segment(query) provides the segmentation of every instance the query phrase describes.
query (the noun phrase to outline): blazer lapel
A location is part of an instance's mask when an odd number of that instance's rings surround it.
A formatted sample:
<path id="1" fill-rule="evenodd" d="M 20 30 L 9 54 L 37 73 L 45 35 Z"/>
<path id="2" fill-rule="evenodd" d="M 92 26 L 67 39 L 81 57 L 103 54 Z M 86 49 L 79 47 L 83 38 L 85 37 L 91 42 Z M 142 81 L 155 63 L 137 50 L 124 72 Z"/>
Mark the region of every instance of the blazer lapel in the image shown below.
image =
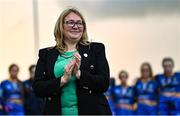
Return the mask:
<path id="1" fill-rule="evenodd" d="M 49 62 L 48 60 L 49 64 L 49 69 L 48 69 L 50 73 L 51 78 L 55 78 L 54 71 L 54 67 L 55 63 L 57 60 L 58 55 L 60 54 L 58 50 L 57 50 L 55 46 L 52 50 L 49 50 L 52 52 L 49 52 Z"/>
<path id="2" fill-rule="evenodd" d="M 91 51 L 89 49 L 89 45 L 85 46 L 86 45 L 79 44 L 79 53 L 81 56 L 81 64 L 80 69 L 86 69 L 89 64 L 89 61 L 88 63 L 90 55 L 89 53 Z"/>

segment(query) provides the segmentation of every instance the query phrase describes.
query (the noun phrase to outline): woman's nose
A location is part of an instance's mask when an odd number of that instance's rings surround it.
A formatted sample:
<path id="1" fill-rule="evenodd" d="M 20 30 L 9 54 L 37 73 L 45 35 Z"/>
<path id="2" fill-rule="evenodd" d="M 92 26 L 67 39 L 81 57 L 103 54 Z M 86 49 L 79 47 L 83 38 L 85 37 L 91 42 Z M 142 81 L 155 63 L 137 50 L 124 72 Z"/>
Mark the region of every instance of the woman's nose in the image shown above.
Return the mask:
<path id="1" fill-rule="evenodd" d="M 75 29 L 79 29 L 78 28 L 77 24 L 73 24 L 75 25 L 71 28 Z"/>

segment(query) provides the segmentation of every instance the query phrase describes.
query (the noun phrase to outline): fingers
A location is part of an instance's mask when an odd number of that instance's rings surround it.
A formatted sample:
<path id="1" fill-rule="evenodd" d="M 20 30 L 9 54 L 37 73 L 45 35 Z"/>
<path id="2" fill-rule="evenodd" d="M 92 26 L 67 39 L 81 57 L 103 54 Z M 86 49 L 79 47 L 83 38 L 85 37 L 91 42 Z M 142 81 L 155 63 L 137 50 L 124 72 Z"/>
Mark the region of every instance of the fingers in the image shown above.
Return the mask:
<path id="1" fill-rule="evenodd" d="M 69 72 L 71 73 L 74 67 L 74 64 L 71 64 L 69 68 Z"/>
<path id="2" fill-rule="evenodd" d="M 78 70 L 80 67 L 80 62 L 78 63 L 77 61 L 75 64 L 75 68 L 76 66 Z"/>
<path id="3" fill-rule="evenodd" d="M 81 62 L 81 57 L 79 53 L 77 51 L 74 55 L 76 62 L 75 67 L 76 65 L 77 69 L 79 69 Z"/>
<path id="4" fill-rule="evenodd" d="M 70 64 L 67 64 L 65 68 L 65 72 L 68 74 L 72 74 L 71 73 L 75 65 L 75 60 L 72 60 L 68 63 Z"/>
<path id="5" fill-rule="evenodd" d="M 79 53 L 77 52 L 75 53 L 74 54 L 74 59 L 69 62 L 69 63 L 65 68 L 65 73 L 69 75 L 70 74 L 71 74 L 73 70 L 74 74 L 76 72 L 79 70 L 81 62 L 81 57 Z"/>
<path id="6" fill-rule="evenodd" d="M 78 60 L 80 62 L 81 61 L 81 57 L 79 53 L 77 51 L 75 54 L 74 52 L 74 56 L 77 62 Z"/>
<path id="7" fill-rule="evenodd" d="M 73 54 L 75 55 L 73 56 L 75 56 L 81 59 L 81 57 L 79 53 L 77 52 Z"/>

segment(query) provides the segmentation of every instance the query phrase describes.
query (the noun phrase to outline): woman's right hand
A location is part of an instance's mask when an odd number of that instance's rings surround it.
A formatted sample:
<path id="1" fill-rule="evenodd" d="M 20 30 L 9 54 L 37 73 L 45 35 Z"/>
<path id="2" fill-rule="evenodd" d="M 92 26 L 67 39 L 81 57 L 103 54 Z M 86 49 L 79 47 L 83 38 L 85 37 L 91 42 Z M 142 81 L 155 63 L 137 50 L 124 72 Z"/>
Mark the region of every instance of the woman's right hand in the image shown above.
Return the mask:
<path id="1" fill-rule="evenodd" d="M 71 75 L 74 68 L 76 62 L 74 58 L 73 60 L 72 60 L 65 66 L 63 78 L 62 76 L 61 81 L 61 86 L 62 86 L 67 83 L 70 78 Z"/>

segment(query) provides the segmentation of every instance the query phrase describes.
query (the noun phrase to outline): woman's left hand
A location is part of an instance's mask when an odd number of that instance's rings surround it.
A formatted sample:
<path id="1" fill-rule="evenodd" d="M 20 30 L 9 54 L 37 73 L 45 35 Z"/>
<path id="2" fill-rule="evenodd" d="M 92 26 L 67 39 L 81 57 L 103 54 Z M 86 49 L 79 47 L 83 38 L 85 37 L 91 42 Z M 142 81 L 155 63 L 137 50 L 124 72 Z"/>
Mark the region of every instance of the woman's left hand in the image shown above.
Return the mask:
<path id="1" fill-rule="evenodd" d="M 76 63 L 75 64 L 73 72 L 75 76 L 75 77 L 79 79 L 80 77 L 80 68 L 79 70 L 81 63 L 81 57 L 79 53 L 77 51 L 74 55 Z"/>

